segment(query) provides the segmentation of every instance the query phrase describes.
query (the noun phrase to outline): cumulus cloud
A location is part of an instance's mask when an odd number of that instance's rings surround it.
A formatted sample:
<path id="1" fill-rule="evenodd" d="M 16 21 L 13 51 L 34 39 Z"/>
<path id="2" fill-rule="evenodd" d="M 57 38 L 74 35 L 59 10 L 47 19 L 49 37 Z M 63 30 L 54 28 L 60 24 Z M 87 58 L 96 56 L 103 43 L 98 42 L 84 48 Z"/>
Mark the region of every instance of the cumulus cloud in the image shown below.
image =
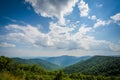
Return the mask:
<path id="1" fill-rule="evenodd" d="M 108 41 L 102 40 L 96 40 L 94 37 L 90 36 L 86 36 L 84 39 L 83 37 L 81 41 L 81 45 L 84 49 L 88 50 L 92 50 L 90 51 L 98 49 L 96 50 L 101 50 L 104 49 L 100 47 L 103 46 L 101 47 L 105 46 L 106 48 L 107 44 L 106 46 L 107 42 Z"/>
<path id="2" fill-rule="evenodd" d="M 3 43 L 0 43 L 0 47 L 16 47 L 16 45 L 5 42 L 1 42 Z"/>
<path id="3" fill-rule="evenodd" d="M 80 34 L 85 34 L 90 31 L 91 31 L 92 28 L 90 27 L 86 27 L 86 25 L 82 24 L 79 30 Z"/>
<path id="4" fill-rule="evenodd" d="M 30 44 L 34 45 L 33 46 L 39 47 L 43 46 L 41 47 L 47 47 L 51 46 L 52 47 L 59 46 L 59 42 L 62 42 L 63 43 L 69 35 L 68 33 L 73 30 L 73 28 L 61 27 L 54 23 L 50 23 L 50 32 L 48 34 L 42 33 L 38 30 L 39 29 L 35 27 L 30 25 L 23 26 L 19 25 L 13 24 L 6 26 L 6 29 L 13 31 L 12 32 L 6 35 L 6 39 L 9 40 L 15 41 L 18 42 L 22 42 Z"/>
<path id="5" fill-rule="evenodd" d="M 31 4 L 34 9 L 36 13 L 44 17 L 48 17 L 53 18 L 55 17 L 58 18 L 61 23 L 64 24 L 65 22 L 64 16 L 70 14 L 72 12 L 73 8 L 78 0 L 24 0 L 27 2 Z"/>
<path id="6" fill-rule="evenodd" d="M 116 44 L 111 43 L 109 46 L 109 48 L 113 51 L 120 51 L 120 43 Z"/>
<path id="7" fill-rule="evenodd" d="M 112 19 L 116 21 L 120 21 L 120 13 L 118 13 L 110 17 Z"/>
<path id="8" fill-rule="evenodd" d="M 101 19 L 97 19 L 97 21 L 94 25 L 93 27 L 96 28 L 107 25 L 108 25 L 112 22 L 110 20 L 106 21 L 100 20 Z"/>
<path id="9" fill-rule="evenodd" d="M 87 36 L 87 33 L 90 32 L 91 32 L 92 28 L 88 27 L 86 26 L 88 25 L 81 25 L 77 32 L 74 33 L 74 34 L 71 32 L 75 30 L 74 27 L 70 28 L 62 27 L 59 25 L 55 23 L 51 23 L 50 25 L 51 29 L 49 30 L 51 30 L 48 34 L 48 35 L 51 39 L 52 42 L 50 43 L 53 43 L 54 47 L 61 49 L 70 49 L 68 50 L 77 49 L 81 49 L 90 50 L 91 48 L 91 46 L 95 48 L 96 47 L 106 44 L 106 42 L 102 40 L 97 40 L 93 37 L 91 36 Z M 60 28 L 56 28 L 59 30 L 53 29 L 57 27 L 58 27 Z"/>
<path id="10" fill-rule="evenodd" d="M 40 44 L 43 46 L 48 43 L 46 41 L 47 37 L 45 36 L 43 36 L 45 35 L 41 33 L 38 29 L 38 28 L 35 27 L 30 25 L 22 26 L 20 25 L 13 24 L 6 26 L 6 29 L 13 31 L 7 35 L 6 36 L 7 40 L 12 40 L 18 42 L 22 42 L 26 43 L 31 44 L 34 46 L 38 46 L 36 45 L 39 41 L 39 45 Z"/>
<path id="11" fill-rule="evenodd" d="M 91 16 L 89 16 L 88 19 L 95 20 L 98 18 L 94 15 Z"/>
<path id="12" fill-rule="evenodd" d="M 86 3 L 82 0 L 81 0 L 79 4 L 78 3 L 78 7 L 80 11 L 80 15 L 81 17 L 88 16 L 89 11 L 89 7 L 87 3 Z"/>
<path id="13" fill-rule="evenodd" d="M 62 26 L 57 23 L 52 22 L 49 25 L 49 29 L 51 30 L 47 33 L 43 33 L 36 27 L 29 25 L 23 26 L 15 24 L 11 24 L 6 26 L 6 29 L 11 31 L 9 32 L 11 33 L 9 33 L 3 36 L 9 41 L 13 41 L 17 43 L 17 42 L 19 43 L 20 42 L 24 44 L 28 44 L 35 47 L 45 47 L 61 49 L 65 49 L 69 50 L 78 49 L 89 50 L 96 48 L 100 49 L 99 46 L 104 45 L 106 45 L 106 42 L 103 40 L 96 40 L 93 36 L 89 36 L 86 34 L 92 31 L 92 28 L 88 27 L 89 26 L 82 24 L 84 25 L 81 25 L 79 29 L 77 30 L 79 31 L 74 32 L 75 30 L 75 28 L 70 26 Z"/>
<path id="14" fill-rule="evenodd" d="M 113 21 L 119 25 L 120 25 L 120 13 L 118 13 L 110 17 Z"/>

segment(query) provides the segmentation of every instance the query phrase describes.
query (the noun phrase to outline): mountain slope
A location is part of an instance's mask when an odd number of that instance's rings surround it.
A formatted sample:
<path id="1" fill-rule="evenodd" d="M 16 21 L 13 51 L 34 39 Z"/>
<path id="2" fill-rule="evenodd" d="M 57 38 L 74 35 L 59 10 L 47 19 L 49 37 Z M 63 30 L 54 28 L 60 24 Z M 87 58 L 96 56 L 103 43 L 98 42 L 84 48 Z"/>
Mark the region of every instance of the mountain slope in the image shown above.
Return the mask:
<path id="1" fill-rule="evenodd" d="M 38 59 L 26 59 L 16 58 L 12 58 L 15 62 L 25 64 L 31 64 L 29 65 L 37 64 L 48 70 L 55 70 L 60 68 L 58 65 L 48 62 L 44 60 Z"/>
<path id="2" fill-rule="evenodd" d="M 65 67 L 76 63 L 82 60 L 85 60 L 91 57 L 89 56 L 85 56 L 81 57 L 69 56 L 66 55 L 62 56 L 54 57 L 50 57 L 43 59 L 54 64 L 61 66 L 61 67 Z"/>
<path id="3" fill-rule="evenodd" d="M 87 60 L 79 62 L 75 64 L 65 68 L 64 71 L 64 72 L 69 73 L 79 73 L 77 72 L 85 74 L 100 75 L 120 75 L 120 57 L 110 56 L 95 56 Z"/>

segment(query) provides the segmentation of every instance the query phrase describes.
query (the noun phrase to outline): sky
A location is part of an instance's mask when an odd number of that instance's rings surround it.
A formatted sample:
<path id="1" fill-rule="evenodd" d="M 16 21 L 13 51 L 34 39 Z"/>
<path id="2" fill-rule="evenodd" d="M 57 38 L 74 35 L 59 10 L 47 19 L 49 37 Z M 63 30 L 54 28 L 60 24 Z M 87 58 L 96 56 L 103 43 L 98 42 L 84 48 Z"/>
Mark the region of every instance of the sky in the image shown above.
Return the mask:
<path id="1" fill-rule="evenodd" d="M 75 56 L 96 55 L 120 55 L 120 0 L 0 0 L 0 56 L 17 57 L 29 57 L 48 56 L 52 56 L 69 55 Z"/>

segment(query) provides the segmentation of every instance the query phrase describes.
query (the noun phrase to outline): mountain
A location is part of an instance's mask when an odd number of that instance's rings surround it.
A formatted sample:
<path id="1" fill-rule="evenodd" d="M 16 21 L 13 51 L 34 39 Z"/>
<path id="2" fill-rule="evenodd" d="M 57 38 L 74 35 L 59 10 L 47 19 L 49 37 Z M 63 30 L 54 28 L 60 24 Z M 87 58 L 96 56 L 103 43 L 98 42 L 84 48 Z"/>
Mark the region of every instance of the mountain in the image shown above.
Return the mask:
<path id="1" fill-rule="evenodd" d="M 106 76 L 100 75 L 96 76 L 92 75 L 86 75 L 78 73 L 74 73 L 68 74 L 65 73 L 61 70 L 49 71 L 44 69 L 40 66 L 39 65 L 35 65 L 23 64 L 14 62 L 12 59 L 4 56 L 0 56 L 0 80 L 120 80 L 120 76 L 118 75 L 119 76 L 115 75 L 117 76 Z"/>
<path id="2" fill-rule="evenodd" d="M 67 56 L 67 55 L 63 55 L 63 56 L 57 56 L 57 57 L 48 57 L 48 58 L 44 58 L 44 60 L 48 61 L 47 61 L 52 63 L 61 66 L 61 67 L 65 67 L 76 63 L 82 60 L 85 60 L 91 57 L 90 56 L 82 56 L 83 57 Z M 43 58 L 42 59 L 43 59 Z"/>
<path id="3" fill-rule="evenodd" d="M 64 71 L 66 73 L 80 73 L 94 75 L 120 75 L 120 57 L 112 56 L 95 56 L 91 58 L 84 61 L 81 61 L 75 64 L 65 68 Z"/>
<path id="4" fill-rule="evenodd" d="M 41 59 L 26 59 L 16 58 L 12 58 L 14 62 L 25 64 L 31 64 L 29 65 L 37 64 L 44 68 L 48 70 L 55 70 L 60 68 L 58 65 L 51 63 Z"/>

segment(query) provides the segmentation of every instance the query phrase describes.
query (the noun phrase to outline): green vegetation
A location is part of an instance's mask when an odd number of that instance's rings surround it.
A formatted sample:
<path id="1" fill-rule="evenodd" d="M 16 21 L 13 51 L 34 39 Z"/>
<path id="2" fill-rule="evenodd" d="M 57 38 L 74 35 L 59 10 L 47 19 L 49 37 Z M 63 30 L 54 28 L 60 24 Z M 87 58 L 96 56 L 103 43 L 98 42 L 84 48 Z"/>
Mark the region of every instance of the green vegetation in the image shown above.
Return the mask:
<path id="1" fill-rule="evenodd" d="M 37 64 L 42 67 L 46 69 L 47 70 L 55 70 L 60 69 L 60 66 L 57 65 L 44 60 L 40 59 L 26 59 L 16 58 L 12 58 L 14 62 L 25 64 L 34 65 L 32 64 Z"/>
<path id="2" fill-rule="evenodd" d="M 92 75 L 84 75 L 80 73 L 76 73 L 66 74 L 61 70 L 53 71 L 48 71 L 43 68 L 40 66 L 36 64 L 32 65 L 26 64 L 17 63 L 13 61 L 12 60 L 12 59 L 2 56 L 0 58 L 0 80 L 120 80 L 120 77 L 118 76 L 110 75 L 112 76 L 97 75 L 98 76 Z"/>
<path id="3" fill-rule="evenodd" d="M 80 62 L 66 68 L 63 70 L 67 73 L 80 73 L 90 75 L 103 75 L 107 76 L 112 75 L 120 76 L 120 57 L 110 56 L 95 56 L 87 60 L 83 61 Z"/>

